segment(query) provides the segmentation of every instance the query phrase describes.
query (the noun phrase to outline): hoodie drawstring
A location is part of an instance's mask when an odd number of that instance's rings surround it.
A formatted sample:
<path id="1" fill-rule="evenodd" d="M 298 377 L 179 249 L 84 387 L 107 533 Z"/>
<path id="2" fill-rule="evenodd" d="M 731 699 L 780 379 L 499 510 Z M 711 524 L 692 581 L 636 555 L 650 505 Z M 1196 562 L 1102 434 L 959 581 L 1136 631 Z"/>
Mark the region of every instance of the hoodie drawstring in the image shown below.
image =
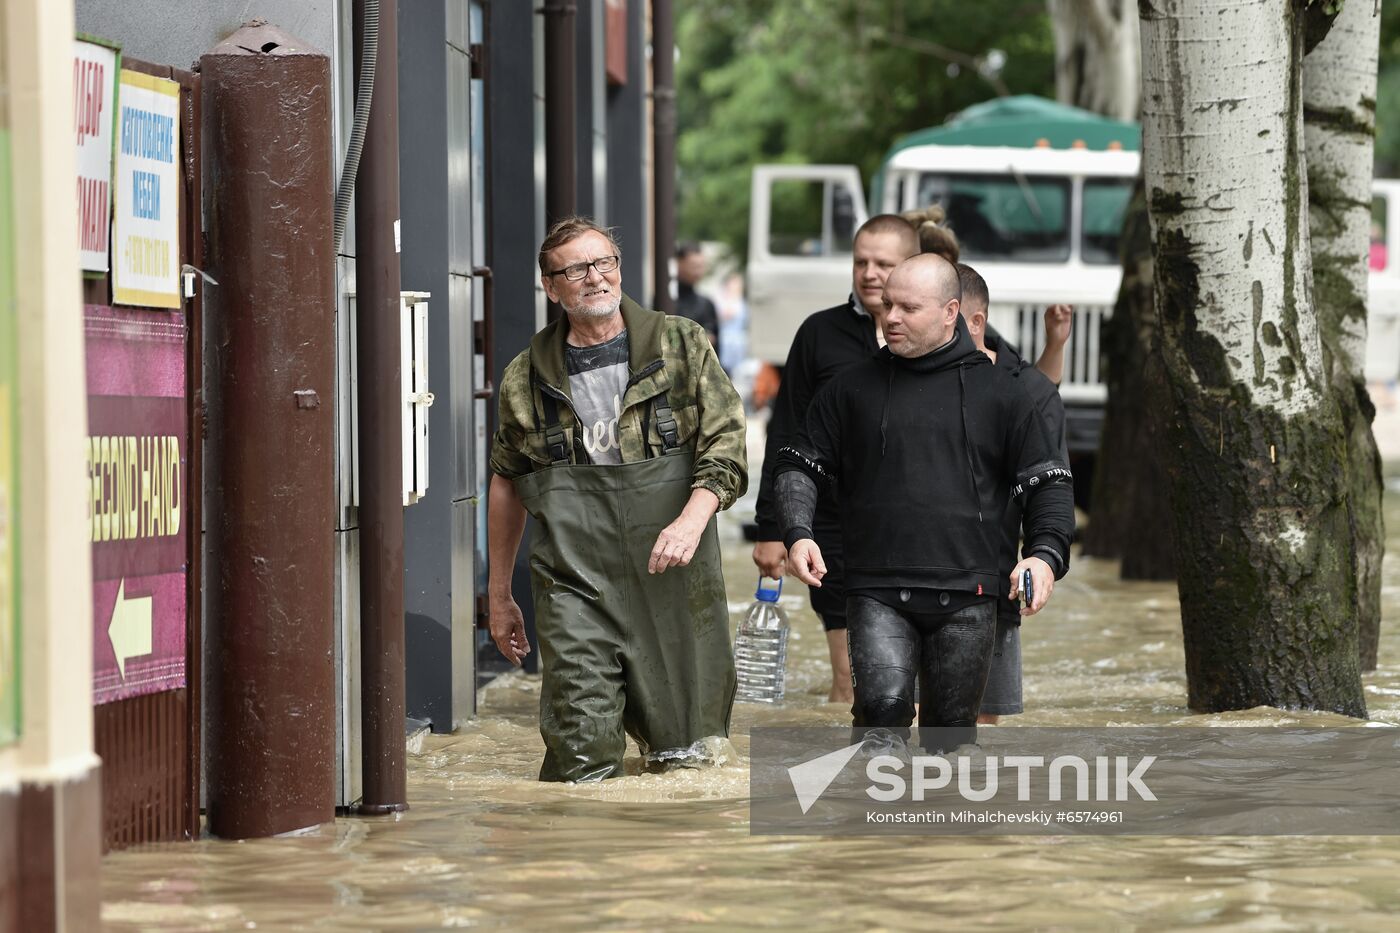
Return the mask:
<path id="1" fill-rule="evenodd" d="M 966 404 L 966 395 L 964 379 L 964 367 L 959 364 L 958 369 L 962 423 L 962 429 L 964 441 L 964 448 L 975 499 L 978 509 L 979 524 L 983 521 L 983 514 L 981 508 L 980 490 L 977 482 L 967 425 Z"/>
<path id="2" fill-rule="evenodd" d="M 888 415 L 892 390 L 892 385 L 894 370 L 894 365 L 889 365 L 888 370 L 887 389 L 883 408 L 880 428 L 881 442 L 881 457 L 884 458 L 886 451 L 886 440 L 888 421 Z"/>

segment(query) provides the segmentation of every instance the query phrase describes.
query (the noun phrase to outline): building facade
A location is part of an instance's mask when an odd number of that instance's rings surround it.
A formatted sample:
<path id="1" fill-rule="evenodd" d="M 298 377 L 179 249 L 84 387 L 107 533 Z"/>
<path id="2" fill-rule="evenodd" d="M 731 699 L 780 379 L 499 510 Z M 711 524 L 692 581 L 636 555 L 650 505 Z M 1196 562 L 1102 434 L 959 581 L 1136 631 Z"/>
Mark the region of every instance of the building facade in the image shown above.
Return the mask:
<path id="1" fill-rule="evenodd" d="M 645 0 L 589 0 L 541 6 L 508 0 L 404 0 L 397 11 L 400 218 L 396 227 L 402 290 L 419 316 L 406 364 L 427 378 L 415 393 L 426 431 L 408 442 L 410 505 L 405 506 L 403 563 L 407 726 L 450 732 L 474 715 L 481 664 L 495 652 L 484 633 L 487 457 L 500 373 L 547 318 L 535 255 L 546 224 L 546 125 L 561 102 L 546 98 L 545 17 L 568 12 L 574 31 L 572 103 L 576 209 L 616 228 L 625 252 L 624 289 L 644 302 L 651 293 L 650 122 Z M 144 813 L 163 806 L 191 817 L 128 822 L 125 836 L 112 834 L 113 813 L 104 816 L 108 846 L 199 833 L 200 755 L 222 724 L 201 705 L 202 686 L 225 660 L 212 652 L 200 629 L 214 589 L 204 526 L 189 527 L 186 683 L 173 690 L 93 705 L 93 666 L 141 655 L 141 646 L 119 643 L 121 589 L 111 618 L 94 618 L 90 589 L 70 586 L 74 573 L 87 580 L 92 531 L 90 434 L 82 391 L 85 366 L 81 307 L 123 304 L 94 279 L 79 287 L 73 216 L 72 40 L 75 33 L 113 44 L 129 66 L 182 81 L 182 106 L 199 113 L 199 59 L 242 26 L 244 2 L 209 0 L 182 5 L 177 18 L 162 0 L 76 0 L 76 14 L 37 0 L 6 0 L 5 60 L 17 238 L 18 354 L 41 365 L 18 371 L 18 393 L 26 405 L 14 443 L 26 507 L 5 540 L 23 566 L 17 616 L 23 650 L 13 678 L 23 713 L 14 742 L 0 728 L 0 811 L 17 806 L 32 779 L 76 781 L 77 793 L 96 780 L 94 748 L 110 750 L 107 776 L 122 788 L 107 798 Z M 334 260 L 337 356 L 334 549 L 335 555 L 337 805 L 354 806 L 360 791 L 359 559 L 354 212 Z M 202 303 L 219 286 L 199 265 L 220 205 L 210 202 L 210 172 L 221 156 L 187 110 L 183 126 L 181 220 L 192 234 L 181 253 L 191 377 L 191 447 L 176 458 L 198 487 L 201 429 L 218 428 L 217 384 L 200 371 L 200 352 L 212 368 L 225 348 L 214 337 L 218 302 Z M 339 183 L 355 117 L 356 50 L 351 0 L 304 0 L 274 5 L 274 26 L 331 58 L 333 179 Z M 18 884 L 16 822 L 0 818 L 0 894 Z M 54 866 L 55 884 L 95 870 L 95 845 L 57 847 L 73 864 Z M 72 820 L 97 807 L 95 793 L 73 797 Z M 183 754 L 192 759 L 172 796 L 170 773 Z M 126 771 L 112 748 L 132 751 L 142 768 Z M 171 724 L 181 735 L 180 755 L 168 755 Z M 212 491 L 200 486 L 189 493 L 206 503 Z M 519 595 L 529 594 L 521 556 Z M 86 928 L 73 914 L 58 927 Z"/>

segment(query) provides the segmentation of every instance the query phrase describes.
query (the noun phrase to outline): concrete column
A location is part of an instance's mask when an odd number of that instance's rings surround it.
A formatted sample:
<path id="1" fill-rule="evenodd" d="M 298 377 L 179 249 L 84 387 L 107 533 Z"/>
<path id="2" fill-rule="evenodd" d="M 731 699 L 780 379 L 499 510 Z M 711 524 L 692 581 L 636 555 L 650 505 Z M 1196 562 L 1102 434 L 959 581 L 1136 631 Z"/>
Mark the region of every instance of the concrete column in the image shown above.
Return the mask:
<path id="1" fill-rule="evenodd" d="M 8 0 L 0 30 L 8 95 L 14 210 L 19 409 L 18 475 L 22 497 L 13 545 L 21 555 L 20 598 L 23 730 L 18 745 L 0 751 L 0 930 L 87 930 L 99 928 L 100 785 L 93 747 L 90 529 L 84 500 L 87 424 L 85 361 L 78 269 L 72 102 L 73 5 L 36 0 Z"/>

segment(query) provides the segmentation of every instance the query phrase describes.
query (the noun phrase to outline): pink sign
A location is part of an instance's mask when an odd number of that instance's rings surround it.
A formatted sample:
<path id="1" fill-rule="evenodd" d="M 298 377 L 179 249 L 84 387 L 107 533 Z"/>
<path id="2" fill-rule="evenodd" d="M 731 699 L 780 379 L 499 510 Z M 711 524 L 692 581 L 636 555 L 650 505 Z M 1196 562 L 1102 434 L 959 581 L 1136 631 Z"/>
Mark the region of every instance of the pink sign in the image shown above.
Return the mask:
<path id="1" fill-rule="evenodd" d="M 188 425 L 186 411 L 185 314 L 90 305 L 85 308 L 89 417 L 87 502 L 93 549 L 94 651 L 94 702 L 98 704 L 185 686 L 188 502 L 197 492 L 188 489 Z"/>

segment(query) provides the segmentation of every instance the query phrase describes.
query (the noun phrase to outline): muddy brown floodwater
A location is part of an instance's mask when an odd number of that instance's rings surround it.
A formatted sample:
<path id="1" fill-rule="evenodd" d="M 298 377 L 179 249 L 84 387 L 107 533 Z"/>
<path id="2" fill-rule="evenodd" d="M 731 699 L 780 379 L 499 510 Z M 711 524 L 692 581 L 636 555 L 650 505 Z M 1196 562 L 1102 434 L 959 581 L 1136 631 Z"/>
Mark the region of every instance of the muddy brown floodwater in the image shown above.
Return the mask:
<path id="1" fill-rule="evenodd" d="M 409 763 L 410 811 L 396 819 L 348 817 L 298 836 L 236 843 L 211 839 L 114 853 L 103 861 L 103 917 L 108 930 L 537 928 L 555 931 L 695 927 L 835 929 L 1059 929 L 1400 930 L 1400 837 L 770 837 L 749 835 L 747 750 L 749 726 L 768 723 L 847 724 L 849 710 L 824 703 L 829 681 L 824 636 L 798 584 L 782 598 L 792 618 L 788 702 L 778 709 L 740 703 L 735 710 L 732 755 L 718 768 L 656 776 L 638 772 L 634 749 L 628 776 L 599 785 L 544 785 L 535 781 L 543 747 L 536 728 L 539 680 L 514 673 L 496 680 L 480 694 L 480 717 L 455 736 L 430 736 Z M 1023 628 L 1026 714 L 1004 720 L 1019 725 L 1341 725 L 1344 717 L 1261 709 L 1201 717 L 1187 710 L 1179 611 L 1174 584 L 1121 583 L 1111 563 L 1078 560 L 1046 611 Z M 1387 491 L 1388 552 L 1384 569 L 1384 624 L 1379 671 L 1364 678 L 1372 720 L 1400 724 L 1400 497 Z M 752 513 L 742 505 L 721 524 L 732 613 L 736 618 L 751 598 L 755 577 L 736 519 Z"/>

